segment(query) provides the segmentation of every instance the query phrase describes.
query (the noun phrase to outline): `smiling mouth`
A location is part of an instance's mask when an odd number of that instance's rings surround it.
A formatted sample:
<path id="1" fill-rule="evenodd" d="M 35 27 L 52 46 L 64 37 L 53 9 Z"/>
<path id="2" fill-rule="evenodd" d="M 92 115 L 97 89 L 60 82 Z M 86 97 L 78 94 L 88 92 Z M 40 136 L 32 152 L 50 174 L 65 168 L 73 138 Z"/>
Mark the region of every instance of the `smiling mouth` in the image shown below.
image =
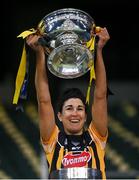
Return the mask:
<path id="1" fill-rule="evenodd" d="M 79 120 L 75 119 L 74 120 L 70 120 L 71 123 L 79 123 Z"/>

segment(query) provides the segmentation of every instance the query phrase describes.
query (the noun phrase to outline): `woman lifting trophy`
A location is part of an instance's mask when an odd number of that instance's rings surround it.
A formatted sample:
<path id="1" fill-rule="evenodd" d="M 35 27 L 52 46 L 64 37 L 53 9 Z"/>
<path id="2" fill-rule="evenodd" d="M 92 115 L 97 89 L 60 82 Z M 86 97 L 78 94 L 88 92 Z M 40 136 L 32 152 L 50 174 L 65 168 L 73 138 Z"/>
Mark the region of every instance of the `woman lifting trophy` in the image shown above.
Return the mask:
<path id="1" fill-rule="evenodd" d="M 36 30 L 31 34 L 26 37 L 26 44 L 34 50 L 36 55 L 36 61 L 35 84 L 37 96 L 41 142 L 45 152 L 49 170 L 49 178 L 58 179 L 97 179 L 106 178 L 104 157 L 108 133 L 107 95 L 107 81 L 105 68 L 102 54 L 103 48 L 109 39 L 110 37 L 106 27 L 96 27 L 94 19 L 88 14 L 82 10 L 70 8 L 65 8 L 54 11 L 47 15 L 39 22 Z M 92 119 L 87 129 L 85 128 L 85 124 L 87 117 L 87 110 L 89 107 L 85 96 L 81 90 L 77 88 L 73 88 L 69 87 L 63 94 L 59 100 L 57 117 L 63 124 L 64 132 L 55 123 L 55 116 L 51 98 L 51 93 L 49 89 L 49 84 L 46 66 L 51 73 L 59 78 L 70 79 L 80 77 L 90 70 L 90 80 L 94 79 L 95 86 L 94 93 L 89 95 L 94 97 L 91 106 Z"/>

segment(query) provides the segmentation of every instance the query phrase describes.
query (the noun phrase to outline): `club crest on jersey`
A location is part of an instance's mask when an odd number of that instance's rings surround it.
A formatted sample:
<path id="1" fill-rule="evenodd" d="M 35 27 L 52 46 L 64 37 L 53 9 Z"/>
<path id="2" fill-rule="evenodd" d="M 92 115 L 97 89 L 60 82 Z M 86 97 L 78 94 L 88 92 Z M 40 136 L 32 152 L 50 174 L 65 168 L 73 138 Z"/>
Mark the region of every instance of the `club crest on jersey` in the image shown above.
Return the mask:
<path id="1" fill-rule="evenodd" d="M 62 163 L 65 169 L 66 168 L 78 167 L 82 167 L 86 166 L 86 165 L 90 159 L 91 158 L 91 154 L 88 152 L 84 151 L 79 154 L 72 154 L 70 153 L 65 155 L 62 161 Z"/>

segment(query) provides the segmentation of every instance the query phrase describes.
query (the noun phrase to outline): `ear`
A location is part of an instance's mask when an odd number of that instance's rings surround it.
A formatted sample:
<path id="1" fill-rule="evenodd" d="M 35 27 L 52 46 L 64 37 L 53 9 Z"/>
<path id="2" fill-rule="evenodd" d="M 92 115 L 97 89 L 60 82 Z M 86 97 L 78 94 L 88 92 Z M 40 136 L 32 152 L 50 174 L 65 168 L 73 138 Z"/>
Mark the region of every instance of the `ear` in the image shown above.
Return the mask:
<path id="1" fill-rule="evenodd" d="M 58 115 L 58 119 L 62 122 L 62 117 L 60 116 L 62 116 L 60 112 L 58 112 L 57 117 Z"/>

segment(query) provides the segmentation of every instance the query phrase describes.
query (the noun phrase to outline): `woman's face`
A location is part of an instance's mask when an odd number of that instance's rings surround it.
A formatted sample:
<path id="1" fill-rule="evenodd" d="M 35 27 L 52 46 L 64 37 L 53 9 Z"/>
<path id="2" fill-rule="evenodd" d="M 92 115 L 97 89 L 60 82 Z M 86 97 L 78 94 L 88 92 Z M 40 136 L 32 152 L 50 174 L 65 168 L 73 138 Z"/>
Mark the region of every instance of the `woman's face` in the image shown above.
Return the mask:
<path id="1" fill-rule="evenodd" d="M 64 128 L 65 132 L 68 134 L 74 134 L 78 135 L 82 134 L 84 124 L 86 120 L 85 106 L 84 105 L 82 101 L 78 98 L 71 98 L 66 101 L 65 102 L 62 109 L 62 113 L 59 112 L 58 115 L 59 120 L 62 121 Z"/>

